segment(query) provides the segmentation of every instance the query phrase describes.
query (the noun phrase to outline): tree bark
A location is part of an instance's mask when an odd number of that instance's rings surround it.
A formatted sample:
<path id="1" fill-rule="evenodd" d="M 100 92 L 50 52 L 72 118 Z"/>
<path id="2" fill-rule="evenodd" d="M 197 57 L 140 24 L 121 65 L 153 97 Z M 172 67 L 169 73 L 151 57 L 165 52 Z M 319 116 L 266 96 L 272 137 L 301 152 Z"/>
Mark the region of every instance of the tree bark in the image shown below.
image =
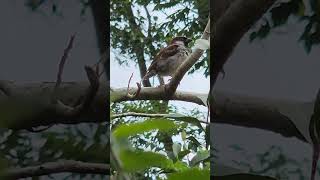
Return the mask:
<path id="1" fill-rule="evenodd" d="M 109 11 L 108 5 L 107 2 L 109 1 L 101 0 L 91 0 L 90 3 L 90 5 L 93 17 L 96 33 L 98 45 L 99 53 L 102 54 L 106 51 L 110 44 L 108 38 L 109 40 L 108 34 L 109 36 L 108 30 L 109 32 L 109 21 L 108 23 Z"/>

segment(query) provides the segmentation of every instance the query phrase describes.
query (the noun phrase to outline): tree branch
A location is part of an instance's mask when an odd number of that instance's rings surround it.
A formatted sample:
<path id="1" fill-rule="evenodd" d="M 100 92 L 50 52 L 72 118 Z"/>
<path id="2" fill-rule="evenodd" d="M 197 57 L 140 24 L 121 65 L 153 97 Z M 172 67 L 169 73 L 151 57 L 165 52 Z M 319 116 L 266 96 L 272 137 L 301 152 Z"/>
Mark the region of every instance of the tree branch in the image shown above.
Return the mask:
<path id="1" fill-rule="evenodd" d="M 12 95 L 8 96 L 0 93 L 0 113 L 1 115 L 0 126 L 16 130 L 23 129 L 29 129 L 33 127 L 53 125 L 54 124 L 77 124 L 83 122 L 104 122 L 108 120 L 106 109 L 108 102 L 108 88 L 106 83 L 101 83 L 97 90 L 89 90 L 87 86 L 90 86 L 88 82 L 62 82 L 59 89 L 56 92 L 57 98 L 66 104 L 61 110 L 57 109 L 57 105 L 51 101 L 52 93 L 56 82 L 26 83 L 21 83 L 21 84 L 10 82 L 6 82 L 13 87 L 11 90 Z M 77 111 L 78 113 L 66 113 L 65 108 L 70 108 L 71 107 L 75 107 L 75 109 L 70 109 L 70 112 L 75 111 L 80 108 L 81 110 Z M 85 91 L 94 92 L 94 95 L 87 92 Z M 6 85 L 5 81 L 2 81 L 4 85 Z"/>
<path id="2" fill-rule="evenodd" d="M 90 0 L 89 2 L 94 22 L 95 30 L 97 38 L 97 42 L 100 54 L 106 53 L 108 49 L 106 48 L 110 46 L 108 35 L 109 37 L 109 33 L 105 30 L 109 29 L 110 26 L 109 25 L 108 18 L 105 17 L 109 17 L 110 11 L 109 6 L 108 8 L 108 3 L 102 0 Z"/>
<path id="3" fill-rule="evenodd" d="M 136 55 L 140 72 L 140 77 L 143 78 L 147 71 L 146 62 L 144 58 L 144 42 L 143 44 L 141 41 L 140 46 L 134 46 L 133 48 L 134 52 Z M 144 39 L 146 38 L 142 32 L 141 28 L 139 26 L 135 21 L 135 16 L 134 16 L 132 8 L 130 4 L 126 4 L 125 6 L 128 13 L 129 14 L 128 17 L 129 24 L 133 32 L 135 32 L 136 37 L 133 37 L 137 39 L 141 38 Z M 150 87 L 151 85 L 150 81 L 147 79 L 146 79 L 142 81 L 144 87 Z"/>
<path id="4" fill-rule="evenodd" d="M 293 119 L 282 112 L 282 108 L 286 108 L 290 112 L 301 111 L 312 111 L 313 106 L 313 102 L 303 102 L 286 100 L 265 98 L 254 97 L 246 96 L 239 94 L 234 94 L 225 92 L 221 92 L 213 91 L 214 102 L 212 106 L 212 111 L 214 118 L 211 123 L 217 123 L 228 124 L 245 127 L 256 128 L 262 129 L 270 131 L 281 134 L 285 137 L 295 137 L 301 140 L 306 142 L 306 139 L 293 122 Z M 306 113 L 305 117 L 300 117 L 303 123 L 308 123 L 308 121 L 304 122 L 304 118 L 308 118 Z"/>
<path id="5" fill-rule="evenodd" d="M 137 117 L 143 117 L 158 118 L 164 117 L 165 118 L 170 118 L 171 115 L 169 114 L 157 114 L 141 113 L 132 112 L 128 112 L 126 113 L 116 114 L 112 116 L 111 115 L 111 119 L 114 119 L 124 117 L 130 116 Z M 198 120 L 202 123 L 209 124 L 209 122 L 201 120 Z"/>
<path id="6" fill-rule="evenodd" d="M 60 101 L 57 101 L 55 104 L 57 113 L 64 114 L 64 116 L 68 116 L 71 117 L 75 116 L 88 108 L 90 108 L 89 107 L 94 99 L 99 88 L 99 78 L 97 73 L 91 67 L 87 66 L 85 66 L 85 68 L 90 84 L 89 88 L 87 89 L 82 101 L 81 103 L 75 106 L 77 107 L 68 106 L 64 104 Z M 56 85 L 55 87 L 55 92 L 56 90 Z"/>
<path id="7" fill-rule="evenodd" d="M 12 94 L 12 87 L 13 89 L 12 84 L 13 83 L 9 81 L 5 81 L 1 80 L 0 83 L 0 93 L 1 91 L 4 95 L 9 96 L 13 95 Z"/>
<path id="8" fill-rule="evenodd" d="M 98 174 L 109 175 L 110 173 L 109 171 L 110 167 L 108 164 L 96 163 L 90 163 L 71 160 L 61 160 L 57 162 L 48 162 L 40 165 L 21 168 L 17 168 L 7 169 L 3 171 L 4 172 L 0 174 L 1 179 L 15 179 L 32 177 L 52 174 L 55 173 L 60 173 L 64 172 L 77 173 L 94 174 Z"/>
<path id="9" fill-rule="evenodd" d="M 198 97 L 201 96 L 205 96 L 205 94 L 200 94 L 188 92 L 180 91 L 176 92 L 173 96 L 169 97 L 167 95 L 164 90 L 164 88 L 146 87 L 141 89 L 138 97 L 133 98 L 127 96 L 127 90 L 126 88 L 122 88 L 111 90 L 111 96 L 112 102 L 130 101 L 139 100 L 174 100 L 190 102 L 195 103 L 201 105 L 205 105 L 205 103 Z M 136 92 L 139 89 L 135 88 L 131 88 L 131 92 L 132 91 Z"/>
<path id="10" fill-rule="evenodd" d="M 109 87 L 105 83 L 101 83 L 95 97 L 90 106 L 79 114 L 73 117 L 66 116 L 57 112 L 51 103 L 50 98 L 56 82 L 48 82 L 24 84 L 19 84 L 7 81 L 12 88 L 11 90 L 13 95 L 9 97 L 0 93 L 0 113 L 2 116 L 0 122 L 0 126 L 15 130 L 24 129 L 30 129 L 31 127 L 46 126 L 54 124 L 64 124 L 93 123 L 110 121 L 106 110 L 109 101 L 108 96 Z M 240 126 L 259 128 L 279 133 L 287 137 L 296 137 L 305 142 L 305 139 L 294 125 L 290 118 L 278 111 L 277 104 L 283 102 L 303 108 L 312 108 L 312 102 L 300 102 L 273 100 L 255 97 L 251 97 L 225 92 L 214 91 L 215 100 L 212 106 L 212 111 L 215 115 L 214 123 L 222 123 Z M 169 98 L 164 93 L 163 89 L 148 87 L 150 88 L 142 88 L 139 96 L 134 99 L 127 97 L 127 88 L 113 89 L 110 90 L 110 97 L 112 102 L 130 101 L 137 100 L 175 100 L 189 102 L 205 106 L 206 94 L 178 91 L 174 95 Z M 67 104 L 76 104 L 82 97 L 88 86 L 88 82 L 62 82 L 57 95 L 60 100 Z M 138 90 L 134 87 L 133 91 Z M 5 81 L 1 81 L 6 85 Z"/>
<path id="11" fill-rule="evenodd" d="M 58 88 L 61 83 L 62 79 L 63 69 L 64 71 L 64 66 L 68 57 L 69 54 L 73 46 L 73 43 L 75 38 L 75 34 L 74 34 L 72 35 L 71 36 L 69 42 L 66 48 L 67 49 L 65 49 L 60 61 L 58 70 L 56 83 L 55 87 L 55 91 Z"/>

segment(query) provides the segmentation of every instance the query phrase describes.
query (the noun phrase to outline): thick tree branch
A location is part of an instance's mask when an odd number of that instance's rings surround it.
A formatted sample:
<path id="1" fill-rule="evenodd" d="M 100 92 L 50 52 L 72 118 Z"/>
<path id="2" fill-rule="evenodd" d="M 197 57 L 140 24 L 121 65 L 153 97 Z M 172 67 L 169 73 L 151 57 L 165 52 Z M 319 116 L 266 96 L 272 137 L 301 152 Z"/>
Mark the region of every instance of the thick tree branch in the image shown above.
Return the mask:
<path id="1" fill-rule="evenodd" d="M 89 88 L 87 89 L 83 98 L 82 102 L 74 107 L 65 105 L 60 101 L 55 102 L 56 110 L 58 113 L 63 114 L 67 117 L 67 116 L 71 117 L 75 116 L 83 111 L 85 111 L 91 104 L 94 99 L 99 88 L 99 80 L 98 75 L 91 67 L 87 66 L 85 66 L 85 68 L 90 84 Z M 56 89 L 56 85 L 55 87 L 55 91 L 57 91 Z"/>
<path id="2" fill-rule="evenodd" d="M 302 141 L 306 141 L 306 138 L 302 134 L 297 128 L 293 122 L 292 119 L 282 112 L 280 107 L 287 108 L 290 113 L 298 110 L 290 107 L 299 107 L 298 111 L 312 110 L 313 102 L 304 102 L 285 100 L 265 98 L 253 97 L 223 92 L 218 92 L 214 91 L 214 102 L 212 106 L 212 111 L 214 118 L 213 123 L 217 123 L 228 124 L 245 127 L 257 128 L 275 132 L 280 134 L 286 137 L 295 137 Z M 307 121 L 303 123 L 308 123 Z"/>
<path id="3" fill-rule="evenodd" d="M 107 47 L 109 47 L 109 37 L 108 39 L 109 33 L 108 34 L 109 24 L 108 19 L 110 11 L 110 10 L 106 1 L 102 0 L 90 0 L 89 2 L 94 21 L 95 30 L 96 32 L 99 51 L 100 54 L 102 54 L 106 52 L 107 51 Z"/>
<path id="4" fill-rule="evenodd" d="M 54 106 L 52 106 L 50 99 L 55 82 L 49 82 L 25 84 L 18 84 L 7 81 L 8 85 L 11 89 L 12 96 L 8 96 L 0 93 L 0 113 L 1 115 L 0 126 L 12 129 L 27 129 L 32 127 L 45 126 L 56 124 L 73 124 L 95 122 L 104 122 L 109 121 L 106 109 L 108 102 L 108 94 L 109 88 L 105 83 L 101 83 L 95 97 L 90 106 L 84 111 L 73 117 L 66 116 L 56 111 Z M 290 118 L 279 112 L 276 105 L 283 101 L 251 97 L 224 92 L 214 91 L 215 100 L 212 108 L 215 115 L 214 123 L 223 123 L 247 127 L 252 127 L 269 130 L 283 135 L 289 137 L 296 137 L 304 141 L 305 139 L 293 124 Z M 127 88 L 111 89 L 111 100 L 115 102 L 139 100 L 176 100 L 194 103 L 205 106 L 206 94 L 200 94 L 188 92 L 177 91 L 172 97 L 168 98 L 164 93 L 163 89 L 148 87 L 150 88 L 142 88 L 139 96 L 134 99 L 127 97 Z M 66 104 L 74 105 L 78 103 L 82 97 L 88 86 L 88 82 L 63 82 L 60 86 L 58 94 L 58 98 Z M 284 101 L 288 104 L 297 105 L 302 108 L 312 108 L 312 102 L 296 102 Z M 6 81 L 1 81 L 6 87 Z M 135 88 L 130 90 L 136 91 Z"/>
<path id="5" fill-rule="evenodd" d="M 190 102 L 195 103 L 201 105 L 205 105 L 205 104 L 199 97 L 200 95 L 204 96 L 204 94 L 200 94 L 188 92 L 179 91 L 174 94 L 173 96 L 169 97 L 167 95 L 164 90 L 164 88 L 147 87 L 145 88 L 141 88 L 139 95 L 134 98 L 130 97 L 127 96 L 127 89 L 125 88 L 115 89 L 111 90 L 111 100 L 114 102 L 128 101 L 139 100 L 174 100 Z M 131 92 L 132 91 L 136 92 L 138 88 L 131 88 Z"/>
<path id="6" fill-rule="evenodd" d="M 75 173 L 96 174 L 109 175 L 110 166 L 108 164 L 96 163 L 90 163 L 71 160 L 61 160 L 57 162 L 50 162 L 35 166 L 31 166 L 22 168 L 15 168 L 4 170 L 2 174 L 0 175 L 1 179 L 16 179 L 32 177 L 52 174 L 55 173 L 59 173 L 66 172 Z"/>
<path id="7" fill-rule="evenodd" d="M 53 103 L 51 99 L 55 84 L 55 82 L 29 83 L 24 83 L 20 84 L 11 82 L 7 82 L 11 87 L 11 97 L 0 93 L 0 113 L 1 115 L 0 126 L 12 129 L 29 129 L 33 127 L 53 125 L 54 124 L 77 124 L 83 122 L 104 122 L 108 120 L 106 109 L 108 102 L 108 88 L 106 83 L 101 83 L 97 90 L 90 90 L 88 82 L 62 82 L 59 89 L 56 92 L 56 97 L 62 102 L 65 107 L 59 110 L 56 103 Z M 78 113 L 66 113 L 65 108 L 74 107 L 76 108 L 69 111 L 73 112 L 79 109 Z M 88 93 L 88 91 L 93 93 L 95 94 Z"/>

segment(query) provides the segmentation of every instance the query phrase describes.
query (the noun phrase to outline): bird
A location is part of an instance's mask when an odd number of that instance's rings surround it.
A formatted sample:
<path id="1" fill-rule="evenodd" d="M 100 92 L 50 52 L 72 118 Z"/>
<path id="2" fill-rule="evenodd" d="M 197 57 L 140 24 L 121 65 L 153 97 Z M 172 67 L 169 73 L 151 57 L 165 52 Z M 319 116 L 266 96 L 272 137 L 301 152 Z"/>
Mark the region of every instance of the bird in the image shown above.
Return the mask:
<path id="1" fill-rule="evenodd" d="M 188 48 L 188 42 L 189 44 L 192 40 L 186 37 L 182 36 L 176 36 L 170 41 L 169 45 L 165 47 L 160 49 L 160 50 L 155 57 L 148 69 L 146 73 L 142 79 L 143 81 L 148 79 L 156 75 L 158 75 L 162 77 L 167 76 L 171 76 L 175 73 L 177 69 L 187 58 L 191 53 L 191 49 Z"/>

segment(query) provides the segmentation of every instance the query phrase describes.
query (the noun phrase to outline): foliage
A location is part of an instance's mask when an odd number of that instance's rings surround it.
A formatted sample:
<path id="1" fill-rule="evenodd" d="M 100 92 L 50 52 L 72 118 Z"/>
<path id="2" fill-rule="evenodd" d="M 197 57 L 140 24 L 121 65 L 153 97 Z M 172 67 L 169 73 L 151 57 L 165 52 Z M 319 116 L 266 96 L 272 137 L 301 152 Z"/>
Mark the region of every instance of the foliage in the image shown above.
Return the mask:
<path id="1" fill-rule="evenodd" d="M 48 0 L 24 0 L 26 7 L 28 7 L 31 11 L 35 12 L 48 13 L 58 16 L 63 17 L 63 13 L 61 9 L 61 2 Z M 84 16 L 85 15 L 90 4 L 90 1 L 92 0 L 77 0 L 81 5 L 80 16 Z"/>
<path id="2" fill-rule="evenodd" d="M 130 173 L 132 177 L 163 178 L 175 179 L 178 177 L 185 177 L 189 171 L 196 171 L 195 175 L 190 175 L 188 179 L 197 179 L 197 177 L 209 177 L 209 151 L 205 148 L 204 129 L 197 118 L 198 114 L 193 110 L 194 116 L 184 115 L 177 113 L 177 109 L 172 107 L 172 105 L 168 105 L 166 110 L 168 114 L 160 118 L 132 117 L 125 117 L 112 119 L 111 126 L 113 136 L 117 145 L 112 145 L 112 149 L 118 154 L 122 167 L 113 166 L 113 172 L 116 173 L 120 169 L 126 173 Z M 149 112 L 159 113 L 159 106 L 164 106 L 163 102 L 155 101 L 143 101 L 132 103 L 128 102 L 112 104 L 111 113 L 113 115 L 126 112 L 138 112 L 151 113 Z M 172 142 L 167 142 L 167 136 L 175 140 Z M 169 144 L 171 147 L 168 149 L 164 148 Z"/>
<path id="3" fill-rule="evenodd" d="M 127 0 L 119 1 L 111 0 L 111 7 L 110 28 L 111 32 L 110 36 L 111 42 L 111 46 L 116 54 L 116 58 L 120 64 L 126 64 L 134 62 L 139 64 L 146 62 L 151 61 L 161 47 L 168 43 L 173 36 L 182 35 L 188 36 L 195 40 L 199 38 L 207 22 L 209 9 L 207 0 L 193 1 L 195 0 L 166 1 L 150 0 L 139 0 L 133 1 Z M 209 58 L 206 57 L 197 63 L 190 73 L 194 72 L 195 70 L 204 69 L 206 77 L 209 74 L 208 69 L 208 62 Z"/>
<path id="4" fill-rule="evenodd" d="M 25 167 L 40 164 L 38 163 L 54 162 L 63 159 L 73 159 L 86 162 L 103 163 L 109 162 L 109 156 L 107 156 L 109 148 L 109 138 L 108 134 L 109 128 L 104 124 L 88 124 L 86 125 L 60 126 L 51 128 L 47 131 L 34 134 L 26 131 L 14 131 L 6 129 L 1 129 L 0 153 L 4 160 L 0 159 L 0 170 L 6 160 L 7 167 Z M 106 176 L 102 175 L 79 174 L 75 173 L 65 173 L 62 175 L 57 176 L 53 174 L 45 177 L 49 177 L 59 179 L 63 178 L 70 179 L 105 179 Z"/>
<path id="5" fill-rule="evenodd" d="M 300 0 L 290 0 L 288 1 L 275 3 L 277 4 L 271 8 L 269 12 L 271 17 L 264 17 L 262 21 L 263 21 L 262 25 L 256 30 L 250 34 L 250 41 L 257 39 L 263 39 L 267 37 L 272 31 L 274 29 L 287 24 L 289 20 L 297 21 L 304 24 L 304 30 L 300 36 L 299 41 L 303 43 L 306 52 L 309 53 L 314 45 L 318 45 L 320 42 L 320 9 L 319 1 L 313 0 L 306 1 Z M 310 10 L 306 9 L 310 6 Z"/>
<path id="6" fill-rule="evenodd" d="M 247 169 L 250 174 L 240 174 L 231 176 L 217 177 L 222 180 L 227 179 L 260 179 L 274 179 L 269 177 L 258 177 L 257 174 L 262 175 L 269 175 L 277 179 L 285 180 L 296 179 L 304 180 L 309 178 L 305 173 L 303 167 L 310 167 L 310 161 L 305 160 L 301 161 L 296 159 L 288 158 L 287 154 L 278 146 L 272 145 L 267 149 L 263 152 L 251 154 L 247 149 L 240 146 L 236 144 L 232 145 L 229 146 L 234 152 L 235 154 L 239 154 L 243 160 L 234 160 L 233 163 L 234 165 L 231 167 L 241 167 L 241 169 Z"/>
<path id="7" fill-rule="evenodd" d="M 119 174 L 129 174 L 131 179 L 160 178 L 177 179 L 181 178 L 186 179 L 196 179 L 209 178 L 209 149 L 206 148 L 205 126 L 198 120 L 203 118 L 200 112 L 195 110 L 189 115 L 179 113 L 178 108 L 168 104 L 168 101 L 141 101 L 137 102 L 132 102 L 112 103 L 110 107 L 111 111 L 111 115 L 115 115 L 129 112 L 157 114 L 167 114 L 160 118 L 132 117 L 131 116 L 112 119 L 111 126 L 112 134 L 115 140 L 111 148 L 115 151 L 114 155 L 119 156 L 119 163 L 112 163 L 113 175 L 118 177 Z M 111 0 L 111 32 L 110 36 L 113 53 L 116 54 L 116 60 L 121 64 L 137 64 L 141 70 L 147 63 L 151 61 L 161 47 L 168 43 L 173 36 L 182 35 L 190 37 L 194 40 L 200 37 L 206 25 L 209 13 L 207 0 L 196 1 L 192 0 L 168 1 L 127 0 L 119 1 Z M 189 73 L 192 73 L 197 70 L 205 69 L 205 74 L 208 75 L 208 56 L 197 63 Z M 115 99 L 117 99 L 117 95 L 111 92 L 111 102 Z"/>

